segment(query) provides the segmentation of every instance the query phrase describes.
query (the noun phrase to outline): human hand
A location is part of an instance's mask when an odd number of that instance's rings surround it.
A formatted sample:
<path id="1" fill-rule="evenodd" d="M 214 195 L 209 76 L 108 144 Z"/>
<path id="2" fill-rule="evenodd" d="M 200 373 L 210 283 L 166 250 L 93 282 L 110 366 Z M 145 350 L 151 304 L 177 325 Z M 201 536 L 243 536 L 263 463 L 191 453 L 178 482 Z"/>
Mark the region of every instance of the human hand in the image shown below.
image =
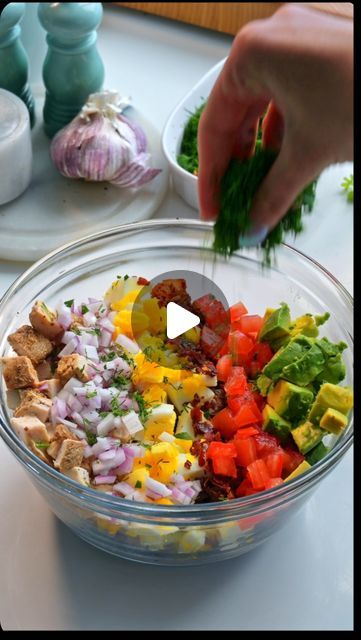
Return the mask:
<path id="1" fill-rule="evenodd" d="M 245 158 L 253 154 L 259 118 L 267 110 L 263 123 L 263 146 L 280 151 L 277 158 L 254 198 L 251 213 L 252 223 L 249 240 L 259 244 L 285 214 L 303 188 L 320 174 L 323 169 L 332 163 L 353 160 L 353 21 L 347 18 L 327 14 L 300 4 L 286 4 L 270 18 L 249 23 L 237 35 L 226 63 L 210 95 L 200 121 L 198 134 L 199 164 L 198 183 L 201 217 L 208 221 L 218 216 L 220 183 L 232 157 Z"/>

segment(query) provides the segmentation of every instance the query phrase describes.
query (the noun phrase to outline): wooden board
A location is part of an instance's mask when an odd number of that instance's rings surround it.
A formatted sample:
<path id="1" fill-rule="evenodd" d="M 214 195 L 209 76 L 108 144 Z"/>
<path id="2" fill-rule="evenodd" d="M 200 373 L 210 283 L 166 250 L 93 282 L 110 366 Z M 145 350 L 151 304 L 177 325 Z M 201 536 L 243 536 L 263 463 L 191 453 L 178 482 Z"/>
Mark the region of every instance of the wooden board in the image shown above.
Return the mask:
<path id="1" fill-rule="evenodd" d="M 268 3 L 247 2 L 243 3 L 227 2 L 222 3 L 218 2 L 194 3 L 196 2 L 178 2 L 174 3 L 162 2 L 155 3 L 149 2 L 142 3 L 134 2 L 120 2 L 115 4 L 136 10 L 188 23 L 202 27 L 230 34 L 236 34 L 241 27 L 248 22 L 255 19 L 268 17 L 274 13 L 283 3 L 272 2 Z"/>

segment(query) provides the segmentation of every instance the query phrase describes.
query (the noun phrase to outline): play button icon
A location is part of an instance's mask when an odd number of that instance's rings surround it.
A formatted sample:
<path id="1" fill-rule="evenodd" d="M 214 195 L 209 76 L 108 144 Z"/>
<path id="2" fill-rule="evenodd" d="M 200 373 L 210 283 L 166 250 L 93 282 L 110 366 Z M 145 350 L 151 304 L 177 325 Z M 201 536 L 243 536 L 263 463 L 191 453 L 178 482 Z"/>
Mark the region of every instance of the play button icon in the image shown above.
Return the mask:
<path id="1" fill-rule="evenodd" d="M 135 298 L 130 294 L 121 313 L 126 326 L 130 313 L 131 336 L 145 357 L 146 361 L 165 368 L 201 370 L 205 362 L 216 362 L 228 336 L 230 325 L 230 316 L 228 302 L 220 288 L 210 279 L 203 274 L 188 270 L 174 270 L 157 274 L 149 279 L 149 273 L 141 274 L 141 287 Z M 151 367 L 147 380 L 156 379 L 160 374 L 156 367 Z"/>
<path id="2" fill-rule="evenodd" d="M 200 324 L 200 317 L 173 302 L 169 302 L 167 305 L 166 330 L 167 337 L 170 339 L 174 339 L 196 326 Z"/>

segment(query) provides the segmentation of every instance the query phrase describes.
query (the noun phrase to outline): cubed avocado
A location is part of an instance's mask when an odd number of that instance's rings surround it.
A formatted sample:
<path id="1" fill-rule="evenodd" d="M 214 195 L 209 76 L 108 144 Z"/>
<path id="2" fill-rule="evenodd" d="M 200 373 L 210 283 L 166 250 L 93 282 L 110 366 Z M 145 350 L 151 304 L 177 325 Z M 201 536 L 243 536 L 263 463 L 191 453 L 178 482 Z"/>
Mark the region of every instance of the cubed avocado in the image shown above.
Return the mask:
<path id="1" fill-rule="evenodd" d="M 305 459 L 291 474 L 284 479 L 284 483 L 291 480 L 302 474 L 311 468 L 311 466 Z"/>
<path id="2" fill-rule="evenodd" d="M 346 427 L 348 423 L 347 416 L 333 408 L 328 408 L 323 415 L 320 421 L 320 427 L 334 434 L 339 435 Z"/>
<path id="3" fill-rule="evenodd" d="M 304 344 L 303 339 L 296 338 L 289 341 L 288 344 L 278 350 L 263 369 L 262 373 L 273 380 L 276 380 L 282 377 L 283 368 L 292 363 L 300 357 L 301 357 L 304 352 L 305 348 L 308 348 L 308 343 Z"/>
<path id="4" fill-rule="evenodd" d="M 258 376 L 256 383 L 258 389 L 261 394 L 261 395 L 266 396 L 267 394 L 271 384 L 272 384 L 272 380 L 266 376 L 263 373 Z"/>
<path id="5" fill-rule="evenodd" d="M 315 381 L 321 383 L 325 382 L 329 382 L 333 384 L 337 384 L 345 378 L 346 374 L 346 368 L 342 358 L 341 354 L 337 354 L 336 356 L 328 358 L 326 362 L 325 366 L 316 378 Z"/>
<path id="6" fill-rule="evenodd" d="M 320 421 L 325 412 L 330 408 L 335 409 L 345 415 L 347 415 L 353 405 L 353 393 L 351 389 L 347 387 L 343 387 L 326 382 L 321 387 L 313 403 L 308 416 L 308 420 L 315 424 L 319 424 Z"/>
<path id="7" fill-rule="evenodd" d="M 322 370 L 325 364 L 325 358 L 320 348 L 315 343 L 311 344 L 309 349 L 305 350 L 302 356 L 290 364 L 284 367 L 282 373 L 282 377 L 287 380 L 301 386 L 305 386 L 311 382 Z"/>
<path id="8" fill-rule="evenodd" d="M 292 430 L 291 434 L 299 450 L 302 454 L 306 454 L 314 447 L 319 443 L 326 434 L 326 432 L 321 428 L 312 424 L 311 422 L 307 421 Z"/>
<path id="9" fill-rule="evenodd" d="M 299 334 L 305 335 L 309 337 L 317 337 L 319 332 L 317 326 L 315 318 L 310 314 L 304 314 L 293 321 L 290 329 L 290 333 L 293 337 Z"/>
<path id="10" fill-rule="evenodd" d="M 337 355 L 342 352 L 347 348 L 347 344 L 342 341 L 338 343 L 333 343 L 328 340 L 328 338 L 324 337 L 316 341 L 317 344 L 327 357 L 332 357 Z"/>
<path id="11" fill-rule="evenodd" d="M 266 404 L 262 412 L 263 420 L 263 430 L 276 436 L 277 436 L 281 443 L 281 444 L 285 444 L 289 439 L 291 428 L 291 424 L 287 421 L 282 418 L 270 405 Z"/>
<path id="12" fill-rule="evenodd" d="M 260 331 L 259 340 L 269 342 L 271 346 L 273 341 L 289 334 L 289 328 L 291 320 L 290 317 L 290 311 L 288 305 L 281 302 L 281 306 L 270 314 L 269 316 L 264 322 Z"/>
<path id="13" fill-rule="evenodd" d="M 279 380 L 272 390 L 267 394 L 267 401 L 276 412 L 285 419 L 290 421 L 291 423 L 298 424 L 305 418 L 314 397 L 312 391 L 293 384 L 285 380 Z"/>
<path id="14" fill-rule="evenodd" d="M 329 450 L 324 444 L 321 440 L 306 456 L 306 459 L 308 463 L 312 466 L 322 459 L 326 456 Z"/>

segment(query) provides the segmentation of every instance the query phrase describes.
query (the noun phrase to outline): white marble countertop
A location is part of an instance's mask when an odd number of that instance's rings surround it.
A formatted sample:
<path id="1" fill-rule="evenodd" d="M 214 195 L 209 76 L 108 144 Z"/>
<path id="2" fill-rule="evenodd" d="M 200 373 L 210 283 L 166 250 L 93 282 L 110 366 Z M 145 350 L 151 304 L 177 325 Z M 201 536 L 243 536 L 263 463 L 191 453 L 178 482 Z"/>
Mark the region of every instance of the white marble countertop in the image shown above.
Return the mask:
<path id="1" fill-rule="evenodd" d="M 55 518 L 4 445 L 0 443 L 1 483 L 0 498 L 0 621 L 4 630 L 84 630 L 91 629 L 142 630 L 351 630 L 353 626 L 353 525 L 352 492 L 353 459 L 351 450 L 328 478 L 324 480 L 303 509 L 277 534 L 261 547 L 241 558 L 214 565 L 191 568 L 167 568 L 139 565 L 108 556 L 83 542 Z M 132 95 L 134 102 L 161 131 L 171 110 L 204 73 L 229 52 L 231 37 L 123 10 L 107 8 L 99 34 L 99 49 L 106 66 L 106 84 Z M 339 190 L 342 177 L 353 171 L 351 165 L 331 167 L 324 173 L 319 183 L 316 209 L 304 232 L 293 244 L 325 266 L 352 292 L 353 286 L 353 210 Z M 154 217 L 197 217 L 197 213 L 186 205 L 171 189 Z M 29 264 L 0 261 L 0 295 Z"/>

